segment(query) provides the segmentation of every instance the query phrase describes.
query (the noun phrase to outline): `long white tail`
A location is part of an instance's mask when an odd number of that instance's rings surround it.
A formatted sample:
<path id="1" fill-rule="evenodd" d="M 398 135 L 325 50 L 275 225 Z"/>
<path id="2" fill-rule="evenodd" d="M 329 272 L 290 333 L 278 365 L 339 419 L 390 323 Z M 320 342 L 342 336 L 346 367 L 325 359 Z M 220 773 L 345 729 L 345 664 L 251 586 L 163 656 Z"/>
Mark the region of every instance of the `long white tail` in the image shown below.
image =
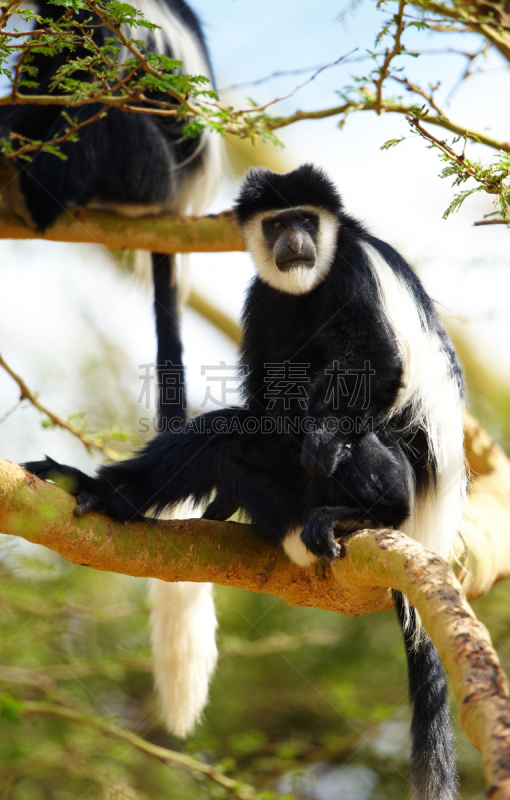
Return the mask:
<path id="1" fill-rule="evenodd" d="M 218 656 L 215 638 L 217 624 L 215 613 L 212 584 L 200 583 L 168 583 L 152 578 L 150 591 L 152 600 L 151 618 L 155 684 L 159 693 L 163 716 L 169 730 L 176 735 L 183 738 L 190 733 L 198 721 L 207 702 L 209 683 L 215 669 Z"/>
<path id="2" fill-rule="evenodd" d="M 191 732 L 199 720 L 208 698 L 209 684 L 217 663 L 216 631 L 217 625 L 213 594 L 213 584 L 185 582 L 170 583 L 151 578 L 150 583 L 153 662 L 154 679 L 159 696 L 164 720 L 170 732 L 182 738 Z M 164 513 L 161 517 L 190 518 L 197 515 L 189 504 L 183 504 L 170 515 Z"/>

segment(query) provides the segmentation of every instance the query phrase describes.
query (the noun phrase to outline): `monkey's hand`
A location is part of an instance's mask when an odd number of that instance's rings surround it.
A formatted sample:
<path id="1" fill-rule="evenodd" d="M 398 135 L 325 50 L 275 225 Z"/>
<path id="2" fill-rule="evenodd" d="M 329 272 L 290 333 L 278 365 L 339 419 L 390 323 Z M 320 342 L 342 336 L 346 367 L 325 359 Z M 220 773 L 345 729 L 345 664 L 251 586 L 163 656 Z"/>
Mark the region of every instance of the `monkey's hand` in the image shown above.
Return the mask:
<path id="1" fill-rule="evenodd" d="M 312 477 L 325 477 L 333 474 L 339 463 L 349 458 L 351 446 L 340 433 L 328 430 L 326 424 L 321 424 L 311 433 L 306 434 L 302 445 L 301 464 Z"/>
<path id="2" fill-rule="evenodd" d="M 320 507 L 313 510 L 301 533 L 301 538 L 307 550 L 318 557 L 332 562 L 343 555 L 341 541 L 343 537 L 358 529 L 366 527 L 370 524 L 369 520 L 363 519 L 365 515 L 363 509 L 356 507 Z"/>

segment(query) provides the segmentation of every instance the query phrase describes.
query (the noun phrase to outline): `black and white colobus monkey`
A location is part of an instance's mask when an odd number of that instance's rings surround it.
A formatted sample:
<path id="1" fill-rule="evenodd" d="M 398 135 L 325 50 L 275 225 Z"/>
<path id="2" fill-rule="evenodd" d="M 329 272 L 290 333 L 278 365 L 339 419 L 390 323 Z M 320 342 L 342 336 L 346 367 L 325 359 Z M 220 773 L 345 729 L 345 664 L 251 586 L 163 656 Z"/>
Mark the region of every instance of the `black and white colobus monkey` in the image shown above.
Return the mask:
<path id="1" fill-rule="evenodd" d="M 161 213 L 200 214 L 211 201 L 221 179 L 221 137 L 203 132 L 193 140 L 183 135 L 184 120 L 136 114 L 110 109 L 106 118 L 80 129 L 78 142 L 61 144 L 65 162 L 44 151 L 32 156 L 32 161 L 4 162 L 0 175 L 0 191 L 16 212 L 32 227 L 44 231 L 67 206 L 78 205 L 112 210 L 131 217 Z M 217 659 L 212 584 L 172 584 L 154 580 L 150 582 L 153 601 L 151 614 L 155 677 L 165 715 L 174 733 L 184 736 L 206 703 L 208 683 Z M 145 42 L 147 49 L 183 61 L 182 73 L 213 77 L 210 62 L 200 23 L 184 0 L 129 0 L 149 21 L 161 26 L 152 33 L 144 28 L 122 27 L 126 35 Z M 165 375 L 170 362 L 173 372 L 183 369 L 178 304 L 175 255 L 152 253 L 154 304 L 158 345 L 159 422 L 162 430 L 175 421 L 182 423 L 186 415 L 184 391 L 165 392 Z M 37 140 L 48 141 L 66 128 L 61 107 L 20 105 L 0 107 L 0 138 L 12 132 Z M 69 50 L 57 55 L 34 54 L 31 66 L 37 69 L 38 88 L 23 87 L 23 93 L 48 94 L 55 71 L 67 61 Z M 91 19 L 90 34 L 100 46 L 112 35 L 88 9 L 76 13 L 80 20 Z M 59 19 L 66 9 L 40 0 L 35 9 L 43 18 Z M 88 105 L 73 111 L 73 115 L 84 121 L 94 115 L 101 106 Z M 174 515 L 191 516 L 190 509 L 175 509 Z M 191 672 L 183 652 L 196 664 Z M 75 50 L 73 56 L 90 56 L 90 52 Z"/>
<path id="2" fill-rule="evenodd" d="M 18 160 L 15 169 L 0 174 L 0 192 L 31 228 L 44 231 L 66 207 L 73 205 L 109 209 L 130 217 L 164 213 L 201 213 L 218 187 L 221 174 L 220 137 L 203 132 L 194 139 L 183 136 L 186 121 L 109 109 L 107 117 L 79 130 L 79 141 L 60 145 L 66 161 L 44 152 L 33 155 L 31 161 Z M 212 77 L 212 70 L 203 34 L 197 17 L 183 0 L 133 0 L 131 4 L 144 13 L 146 19 L 162 27 L 152 32 L 142 27 L 134 29 L 124 26 L 126 35 L 144 40 L 147 48 L 183 62 L 182 73 Z M 182 371 L 182 352 L 179 328 L 175 256 L 153 252 L 154 304 L 158 344 L 157 365 L 163 367 L 169 362 Z M 0 138 L 12 132 L 37 140 L 48 141 L 67 127 L 60 106 L 3 106 L 0 110 Z M 37 88 L 23 88 L 23 94 L 48 94 L 56 71 L 69 57 L 69 51 L 65 49 L 57 55 L 34 54 L 30 66 L 36 70 Z M 185 418 L 185 392 L 176 392 L 177 401 L 169 399 L 171 393 L 164 391 L 164 371 L 159 372 L 159 411 L 161 428 L 177 416 Z M 102 46 L 112 34 L 88 9 L 75 14 L 82 22 L 89 19 L 94 27 L 87 29 L 97 44 Z M 36 10 L 43 18 L 59 19 L 66 9 L 46 2 L 38 2 Z M 100 109 L 99 103 L 73 110 L 73 115 L 83 121 L 95 115 Z M 72 53 L 75 57 L 91 55 L 85 49 Z M 154 93 L 147 93 L 150 99 L 169 99 Z"/>
<path id="3" fill-rule="evenodd" d="M 243 387 L 246 406 L 207 413 L 180 431 L 159 434 L 133 459 L 101 468 L 94 479 L 50 460 L 27 464 L 29 470 L 46 479 L 64 475 L 74 479 L 78 515 L 96 509 L 122 520 L 140 517 L 151 508 L 164 509 L 190 496 L 197 504 L 217 492 L 203 516 L 224 520 L 238 507 L 248 514 L 262 539 L 284 547 L 290 558 L 304 567 L 321 558 L 334 559 L 339 553 L 334 526 L 342 520 L 364 520 L 401 529 L 444 558 L 449 558 L 459 529 L 465 485 L 462 422 L 462 377 L 454 350 L 423 287 L 403 258 L 389 245 L 376 238 L 345 213 L 335 187 L 320 169 L 307 164 L 283 176 L 266 170 L 252 171 L 244 181 L 236 206 L 237 218 L 258 272 L 248 292 L 243 319 L 242 363 L 247 370 Z M 436 650 L 424 634 L 418 636 L 419 621 L 398 592 L 394 596 L 406 646 L 412 713 L 412 788 L 414 800 L 451 800 L 458 794 L 444 672 Z M 283 368 L 306 379 L 306 401 L 301 392 L 274 394 Z M 368 378 L 368 386 L 360 387 L 360 375 Z"/>

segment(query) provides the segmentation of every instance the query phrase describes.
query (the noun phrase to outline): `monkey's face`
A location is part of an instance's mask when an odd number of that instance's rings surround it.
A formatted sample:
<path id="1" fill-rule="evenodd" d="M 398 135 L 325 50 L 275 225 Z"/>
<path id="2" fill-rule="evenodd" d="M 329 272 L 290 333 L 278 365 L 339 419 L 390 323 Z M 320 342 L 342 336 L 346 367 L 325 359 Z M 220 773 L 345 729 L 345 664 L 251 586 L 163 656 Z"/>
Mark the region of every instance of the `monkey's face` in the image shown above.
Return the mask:
<path id="1" fill-rule="evenodd" d="M 274 216 L 262 220 L 262 228 L 268 252 L 272 253 L 273 258 L 276 268 L 282 272 L 298 268 L 313 269 L 315 265 L 317 256 L 317 241 L 319 226 L 319 218 L 317 214 L 299 210 L 283 211 Z"/>
<path id="2" fill-rule="evenodd" d="M 242 225 L 242 233 L 248 249 L 252 256 L 261 279 L 277 290 L 292 294 L 304 294 L 309 292 L 325 279 L 333 262 L 337 243 L 337 236 L 340 223 L 337 216 L 326 210 L 310 206 L 300 206 L 288 210 L 259 212 Z"/>

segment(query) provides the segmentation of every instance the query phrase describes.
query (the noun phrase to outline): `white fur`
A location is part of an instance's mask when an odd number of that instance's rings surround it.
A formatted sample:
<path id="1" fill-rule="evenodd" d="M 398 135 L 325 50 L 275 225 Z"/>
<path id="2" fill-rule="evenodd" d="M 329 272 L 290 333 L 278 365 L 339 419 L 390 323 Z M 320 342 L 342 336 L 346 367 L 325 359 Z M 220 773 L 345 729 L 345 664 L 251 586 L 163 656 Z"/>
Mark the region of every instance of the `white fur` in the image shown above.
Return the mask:
<path id="1" fill-rule="evenodd" d="M 302 567 L 307 567 L 315 563 L 318 559 L 305 545 L 301 538 L 302 527 L 293 530 L 287 534 L 282 544 L 284 551 L 292 562 Z"/>
<path id="2" fill-rule="evenodd" d="M 191 583 L 187 582 L 169 583 L 154 579 L 149 582 L 152 602 L 151 617 L 154 679 L 160 699 L 164 719 L 169 730 L 176 735 L 183 738 L 192 731 L 199 720 L 207 701 L 209 684 L 215 669 L 218 655 L 215 638 L 217 624 L 214 605 L 213 585 L 209 583 Z M 183 504 L 171 518 L 189 518 L 198 514 Z"/>
<path id="3" fill-rule="evenodd" d="M 371 245 L 363 244 L 365 254 L 377 279 L 383 307 L 400 352 L 403 366 L 403 384 L 389 418 L 410 404 L 412 411 L 412 425 L 422 425 L 426 419 L 426 433 L 437 463 L 437 489 L 432 484 L 425 497 L 414 503 L 414 484 L 410 467 L 408 481 L 412 491 L 413 505 L 411 516 L 402 527 L 403 531 L 429 549 L 446 559 L 451 558 L 461 522 L 466 489 L 466 473 L 463 443 L 462 404 L 456 383 L 450 372 L 449 363 L 438 336 L 429 330 L 424 316 L 420 313 L 410 290 L 398 277 L 382 256 Z"/>
<path id="4" fill-rule="evenodd" d="M 265 211 L 257 213 L 242 226 L 242 234 L 248 249 L 255 263 L 259 277 L 270 286 L 285 293 L 296 295 L 308 293 L 323 281 L 327 275 L 332 265 L 337 246 L 337 237 L 340 223 L 337 217 L 329 211 L 313 206 L 296 206 L 296 212 L 319 214 L 319 226 L 317 242 L 317 258 L 313 268 L 302 267 L 294 267 L 286 271 L 279 270 L 269 252 L 262 227 L 262 221 L 275 215 L 275 211 Z"/>
<path id="5" fill-rule="evenodd" d="M 153 604 L 151 615 L 154 676 L 166 725 L 171 732 L 183 738 L 192 731 L 198 721 L 207 702 L 209 683 L 215 669 L 218 655 L 215 640 L 216 622 L 212 583 L 167 583 L 153 578 L 150 591 Z"/>

